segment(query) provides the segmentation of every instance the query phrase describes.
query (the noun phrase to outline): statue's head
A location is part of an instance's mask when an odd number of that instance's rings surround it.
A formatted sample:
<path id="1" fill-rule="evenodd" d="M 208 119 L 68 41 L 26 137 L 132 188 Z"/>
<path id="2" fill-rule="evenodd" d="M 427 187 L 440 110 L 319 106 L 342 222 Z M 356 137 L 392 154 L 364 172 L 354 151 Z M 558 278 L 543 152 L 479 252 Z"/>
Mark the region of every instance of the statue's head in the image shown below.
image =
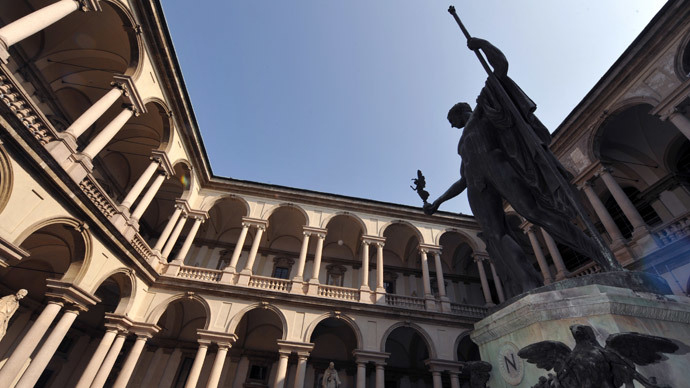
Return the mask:
<path id="1" fill-rule="evenodd" d="M 29 292 L 25 289 L 20 289 L 16 294 L 17 299 L 21 299 L 25 297 L 28 293 Z"/>
<path id="2" fill-rule="evenodd" d="M 585 325 L 576 325 L 578 324 L 570 326 L 570 330 L 576 342 L 587 341 L 587 342 L 596 341 L 596 337 L 592 327 Z"/>
<path id="3" fill-rule="evenodd" d="M 472 113 L 472 109 L 468 103 L 464 102 L 456 103 L 448 112 L 447 118 L 453 128 L 463 128 L 466 124 L 470 117 Z"/>
<path id="4" fill-rule="evenodd" d="M 329 369 L 334 369 L 334 364 L 335 363 L 331 362 L 329 364 Z"/>

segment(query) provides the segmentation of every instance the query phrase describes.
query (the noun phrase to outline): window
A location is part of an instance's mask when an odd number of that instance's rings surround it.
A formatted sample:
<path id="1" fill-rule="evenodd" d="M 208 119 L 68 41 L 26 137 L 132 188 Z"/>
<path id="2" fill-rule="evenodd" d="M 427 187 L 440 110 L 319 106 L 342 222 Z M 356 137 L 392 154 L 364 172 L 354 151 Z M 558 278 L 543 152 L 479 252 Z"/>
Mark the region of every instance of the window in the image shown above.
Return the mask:
<path id="1" fill-rule="evenodd" d="M 293 259 L 282 257 L 275 257 L 274 260 L 274 265 L 272 273 L 272 277 L 282 279 L 289 279 L 291 269 L 295 261 Z"/>
<path id="2" fill-rule="evenodd" d="M 267 375 L 267 367 L 263 365 L 252 365 L 249 374 L 249 379 L 255 380 L 259 380 L 263 381 L 266 379 Z"/>
<path id="3" fill-rule="evenodd" d="M 270 362 L 262 359 L 257 359 L 251 360 L 250 358 L 250 364 L 248 372 L 246 376 L 244 387 L 268 387 L 268 380 L 270 373 Z"/>
<path id="4" fill-rule="evenodd" d="M 393 294 L 397 293 L 396 292 L 396 282 L 398 275 L 397 273 L 390 272 L 384 271 L 384 288 L 386 291 L 386 293 Z"/>
<path id="5" fill-rule="evenodd" d="M 387 293 L 391 294 L 395 294 L 395 283 L 392 283 L 394 282 L 384 280 L 384 288 L 386 292 Z"/>
<path id="6" fill-rule="evenodd" d="M 216 267 L 217 270 L 222 270 L 226 268 L 230 261 L 230 256 L 232 252 L 228 250 L 222 250 L 218 259 Z"/>
<path id="7" fill-rule="evenodd" d="M 333 264 L 326 267 L 327 271 L 327 285 L 337 286 L 342 287 L 344 284 L 344 275 L 346 271 L 346 267 L 341 265 L 337 265 Z"/>
<path id="8" fill-rule="evenodd" d="M 276 267 L 274 268 L 273 277 L 275 278 L 284 279 L 288 279 L 289 277 L 289 272 L 290 272 L 289 268 L 283 267 Z"/>

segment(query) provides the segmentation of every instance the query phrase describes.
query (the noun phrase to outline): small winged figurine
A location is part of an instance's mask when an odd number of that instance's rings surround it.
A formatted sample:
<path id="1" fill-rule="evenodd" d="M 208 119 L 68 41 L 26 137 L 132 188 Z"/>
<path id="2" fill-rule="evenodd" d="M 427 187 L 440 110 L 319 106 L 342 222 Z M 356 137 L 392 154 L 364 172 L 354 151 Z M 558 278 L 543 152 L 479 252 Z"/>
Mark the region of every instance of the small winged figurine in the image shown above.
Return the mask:
<path id="1" fill-rule="evenodd" d="M 416 191 L 425 204 L 427 204 L 427 200 L 430 194 L 424 189 L 426 185 L 425 178 L 422 173 L 421 170 L 417 170 L 417 178 L 412 180 L 415 186 L 409 186 Z"/>
<path id="2" fill-rule="evenodd" d="M 486 384 L 490 378 L 490 372 L 493 366 L 489 363 L 484 361 L 470 361 L 464 363 L 463 372 L 468 372 L 470 376 L 470 388 L 486 388 Z"/>
<path id="3" fill-rule="evenodd" d="M 650 365 L 667 358 L 662 353 L 675 353 L 679 348 L 677 344 L 665 338 L 632 332 L 613 334 L 607 338 L 605 348 L 599 344 L 591 327 L 584 325 L 571 325 L 570 330 L 576 342 L 576 346 L 572 350 L 562 342 L 554 341 L 543 341 L 524 347 L 518 352 L 518 356 L 542 369 L 554 370 L 555 376 L 549 376 L 549 380 L 556 380 L 553 386 L 564 388 L 603 388 L 634 387 L 633 380 L 637 380 L 645 388 L 669 388 L 671 387 L 657 385 L 655 377 L 646 378 L 637 371 L 635 365 Z M 550 386 L 545 384 L 547 379 L 541 379 L 535 387 Z"/>

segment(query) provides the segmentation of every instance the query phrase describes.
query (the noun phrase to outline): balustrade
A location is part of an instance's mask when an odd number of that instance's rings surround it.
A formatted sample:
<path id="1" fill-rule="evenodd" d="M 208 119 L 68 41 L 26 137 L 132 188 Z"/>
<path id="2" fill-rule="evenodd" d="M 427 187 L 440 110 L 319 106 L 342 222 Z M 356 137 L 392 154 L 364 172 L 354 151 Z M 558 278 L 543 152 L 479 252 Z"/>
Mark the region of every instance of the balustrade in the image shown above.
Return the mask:
<path id="1" fill-rule="evenodd" d="M 390 294 L 386 294 L 386 304 L 391 306 L 414 309 L 419 310 L 425 310 L 425 299 L 423 298 L 412 297 Z"/>
<path id="2" fill-rule="evenodd" d="M 284 279 L 275 278 L 252 275 L 249 281 L 249 287 L 264 289 L 275 291 L 289 292 L 292 285 L 292 281 Z"/>
<path id="3" fill-rule="evenodd" d="M 204 268 L 181 266 L 178 273 L 176 277 L 210 282 L 219 282 L 222 275 L 222 271 L 218 270 L 208 269 Z"/>
<path id="4" fill-rule="evenodd" d="M 352 301 L 359 301 L 359 297 L 360 293 L 357 289 L 325 285 L 319 285 L 318 290 L 318 296 L 337 299 Z"/>
<path id="5" fill-rule="evenodd" d="M 690 215 L 687 214 L 670 222 L 655 228 L 653 235 L 660 244 L 660 246 L 665 246 L 690 235 Z"/>

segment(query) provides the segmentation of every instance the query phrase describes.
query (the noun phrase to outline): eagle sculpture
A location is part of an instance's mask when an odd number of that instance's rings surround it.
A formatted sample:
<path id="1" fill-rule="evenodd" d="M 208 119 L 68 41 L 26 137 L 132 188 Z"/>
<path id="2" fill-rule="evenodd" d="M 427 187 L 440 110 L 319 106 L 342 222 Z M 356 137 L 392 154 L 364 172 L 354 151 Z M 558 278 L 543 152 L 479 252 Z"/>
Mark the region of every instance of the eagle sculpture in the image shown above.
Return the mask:
<path id="1" fill-rule="evenodd" d="M 671 387 L 657 385 L 655 377 L 646 378 L 637 371 L 635 365 L 649 365 L 665 359 L 664 353 L 674 353 L 680 348 L 677 344 L 666 338 L 632 332 L 613 334 L 606 339 L 606 346 L 602 347 L 597 340 L 592 327 L 584 325 L 573 325 L 569 327 L 577 345 L 572 350 L 562 342 L 554 341 L 543 341 L 524 347 L 518 352 L 518 356 L 542 369 L 553 370 L 556 376 L 550 375 L 548 379 L 542 377 L 533 388 L 549 387 L 572 388 L 617 388 L 624 385 L 628 388 L 633 388 L 633 379 L 637 381 L 646 388 L 669 388 Z"/>

